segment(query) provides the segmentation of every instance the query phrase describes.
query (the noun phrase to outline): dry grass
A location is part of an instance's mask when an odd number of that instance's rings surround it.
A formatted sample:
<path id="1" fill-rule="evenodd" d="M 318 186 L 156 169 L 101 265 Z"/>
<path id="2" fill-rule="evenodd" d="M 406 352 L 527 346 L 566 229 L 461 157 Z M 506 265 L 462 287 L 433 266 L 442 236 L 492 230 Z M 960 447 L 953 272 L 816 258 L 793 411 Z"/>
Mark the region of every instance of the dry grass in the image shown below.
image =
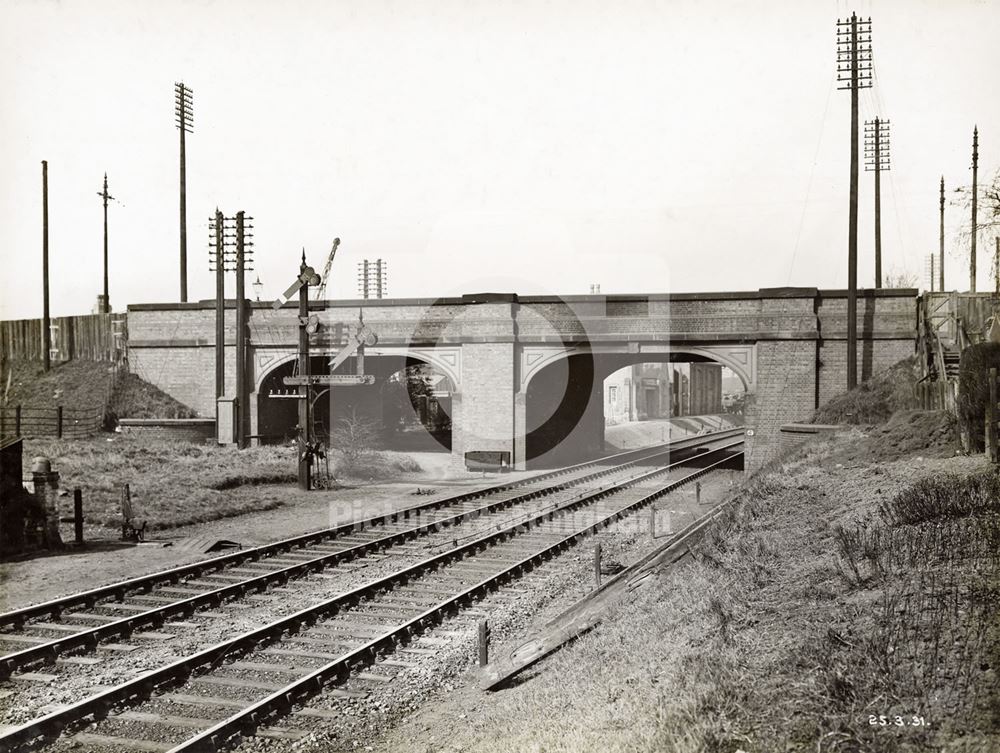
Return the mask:
<path id="1" fill-rule="evenodd" d="M 41 361 L 5 361 L 0 377 L 0 396 L 6 395 L 6 405 L 15 406 L 52 407 L 58 405 L 77 408 L 103 408 L 111 392 L 114 372 L 113 364 L 109 362 L 75 360 L 55 365 L 46 373 Z"/>
<path id="2" fill-rule="evenodd" d="M 115 381 L 115 365 L 107 361 L 74 360 L 52 366 L 50 372 L 45 372 L 41 361 L 5 361 L 0 376 L 0 400 L 6 394 L 6 405 L 13 406 L 51 407 L 61 405 L 71 408 L 90 408 L 106 410 L 118 418 L 187 418 L 197 416 L 194 411 L 134 374 L 123 372 Z"/>
<path id="3" fill-rule="evenodd" d="M 458 747 L 480 751 L 663 751 L 667 753 L 769 753 L 773 751 L 922 751 L 948 744 L 955 750 L 999 750 L 1000 740 L 996 670 L 1000 661 L 998 519 L 990 478 L 974 478 L 956 488 L 949 479 L 925 482 L 879 506 L 845 472 L 832 477 L 817 468 L 815 460 L 837 446 L 834 441 L 805 449 L 798 460 L 778 466 L 754 484 L 699 548 L 694 561 L 623 605 L 593 633 L 558 653 L 512 688 L 494 696 Z M 923 715 L 931 727 L 895 727 L 893 716 Z M 890 717 L 888 726 L 869 724 L 871 714 Z M 954 492 L 961 501 L 938 504 Z"/>
<path id="4" fill-rule="evenodd" d="M 121 526 L 120 503 L 122 486 L 128 482 L 136 513 L 149 521 L 150 530 L 165 529 L 270 509 L 282 505 L 281 489 L 263 485 L 294 485 L 296 478 L 296 451 L 294 447 L 273 446 L 255 447 L 242 451 L 210 445 L 143 440 L 123 435 L 89 440 L 27 440 L 24 453 L 25 477 L 29 476 L 32 457 L 43 455 L 52 459 L 54 469 L 61 473 L 60 485 L 67 490 L 79 486 L 84 492 L 86 523 L 115 530 Z M 354 473 L 344 474 L 343 478 L 362 482 L 394 477 L 401 473 L 420 471 L 420 466 L 408 457 L 391 453 L 373 453 Z M 335 469 L 340 459 L 337 455 L 331 462 Z"/>
<path id="5" fill-rule="evenodd" d="M 153 385 L 144 381 L 135 374 L 125 373 L 119 379 L 111 399 L 110 410 L 119 418 L 192 418 L 197 416 L 196 412 Z"/>

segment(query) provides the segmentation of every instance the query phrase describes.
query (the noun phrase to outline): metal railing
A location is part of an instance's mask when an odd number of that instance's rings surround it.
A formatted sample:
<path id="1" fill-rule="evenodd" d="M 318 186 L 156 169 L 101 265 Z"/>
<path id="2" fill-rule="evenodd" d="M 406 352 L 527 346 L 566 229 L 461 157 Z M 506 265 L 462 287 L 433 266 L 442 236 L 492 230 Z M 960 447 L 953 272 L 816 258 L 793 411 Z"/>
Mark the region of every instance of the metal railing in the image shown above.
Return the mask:
<path id="1" fill-rule="evenodd" d="M 57 438 L 84 438 L 92 436 L 100 432 L 103 425 L 103 408 L 71 408 L 62 406 L 38 407 L 17 405 L 0 408 L 0 437 L 14 436 L 30 438 L 52 437 Z"/>

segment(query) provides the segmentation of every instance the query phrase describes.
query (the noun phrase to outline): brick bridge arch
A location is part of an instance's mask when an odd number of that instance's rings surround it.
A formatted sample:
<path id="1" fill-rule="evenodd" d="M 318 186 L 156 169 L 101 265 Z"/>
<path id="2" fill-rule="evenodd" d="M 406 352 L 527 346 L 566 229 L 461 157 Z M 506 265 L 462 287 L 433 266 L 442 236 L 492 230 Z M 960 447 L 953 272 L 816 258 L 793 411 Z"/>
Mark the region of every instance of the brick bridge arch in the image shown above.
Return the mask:
<path id="1" fill-rule="evenodd" d="M 332 356 L 345 344 L 362 308 L 365 321 L 380 337 L 372 353 L 416 357 L 449 376 L 456 388 L 452 405 L 454 460 L 460 464 L 465 452 L 480 449 L 506 451 L 522 467 L 526 459 L 526 390 L 547 365 L 585 354 L 600 361 L 615 355 L 654 360 L 673 353 L 718 361 L 739 375 L 756 401 L 748 420 L 758 431 L 748 447 L 748 466 L 755 469 L 775 455 L 780 424 L 807 418 L 818 405 L 843 390 L 846 383 L 846 291 L 821 291 L 814 288 L 779 288 L 745 292 L 631 295 L 521 296 L 514 294 L 476 294 L 453 298 L 314 301 L 308 305 L 322 325 L 311 346 L 314 356 Z M 129 364 L 141 376 L 206 416 L 214 415 L 214 300 L 193 303 L 131 305 L 128 310 Z M 858 360 L 861 379 L 914 353 L 917 329 L 916 290 L 859 290 Z M 296 347 L 298 320 L 294 303 L 275 311 L 266 303 L 253 303 L 248 334 L 253 385 L 259 385 L 265 374 L 292 357 Z M 226 350 L 227 394 L 234 393 L 235 309 L 228 301 Z"/>

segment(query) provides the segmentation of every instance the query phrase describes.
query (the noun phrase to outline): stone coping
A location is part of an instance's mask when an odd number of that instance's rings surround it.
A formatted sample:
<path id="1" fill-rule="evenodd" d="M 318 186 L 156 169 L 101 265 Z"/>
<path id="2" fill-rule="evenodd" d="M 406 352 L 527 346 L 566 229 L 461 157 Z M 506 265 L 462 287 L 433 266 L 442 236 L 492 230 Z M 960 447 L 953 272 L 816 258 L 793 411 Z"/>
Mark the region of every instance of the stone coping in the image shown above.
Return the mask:
<path id="1" fill-rule="evenodd" d="M 523 295 L 512 293 L 483 293 L 437 298 L 336 299 L 309 302 L 309 309 L 403 306 L 466 305 L 473 303 L 567 303 L 689 300 L 700 301 L 793 298 L 844 298 L 849 291 L 840 289 L 822 290 L 811 287 L 782 287 L 778 288 L 765 288 L 755 291 L 709 292 L 700 293 L 694 292 L 640 294 Z M 215 309 L 214 298 L 185 303 L 136 303 L 127 305 L 128 311 L 188 310 Z M 858 289 L 858 298 L 917 298 L 918 289 Z M 272 305 L 270 301 L 250 301 L 251 308 L 268 308 Z M 284 308 L 297 309 L 298 302 L 293 300 L 285 303 Z M 226 308 L 235 308 L 236 299 L 225 299 Z"/>
<path id="2" fill-rule="evenodd" d="M 840 425 L 816 424 L 796 423 L 785 424 L 780 427 L 781 432 L 793 433 L 814 434 L 836 430 L 844 427 Z"/>

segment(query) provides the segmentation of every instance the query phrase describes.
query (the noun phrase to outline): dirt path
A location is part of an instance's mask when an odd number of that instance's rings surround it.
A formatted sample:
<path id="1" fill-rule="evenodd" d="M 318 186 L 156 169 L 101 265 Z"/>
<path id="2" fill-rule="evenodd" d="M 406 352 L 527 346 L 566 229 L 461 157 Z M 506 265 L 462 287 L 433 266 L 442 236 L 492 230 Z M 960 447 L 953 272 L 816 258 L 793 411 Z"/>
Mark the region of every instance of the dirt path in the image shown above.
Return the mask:
<path id="1" fill-rule="evenodd" d="M 174 545 L 190 537 L 212 537 L 234 541 L 246 547 L 259 545 L 450 496 L 462 490 L 493 485 L 534 475 L 538 471 L 497 474 L 468 473 L 451 467 L 447 453 L 413 453 L 424 470 L 395 481 L 379 483 L 357 482 L 336 490 L 304 492 L 289 485 L 267 485 L 248 488 L 246 492 L 260 498 L 280 501 L 280 506 L 250 514 L 155 532 L 150 537 L 150 543 L 138 546 L 124 545 L 112 539 L 90 539 L 84 552 L 68 547 L 64 552 L 0 564 L 0 611 L 7 611 L 83 590 L 216 556 L 183 550 Z M 63 525 L 63 541 L 72 541 L 72 525 Z M 433 493 L 416 495 L 418 489 Z"/>

